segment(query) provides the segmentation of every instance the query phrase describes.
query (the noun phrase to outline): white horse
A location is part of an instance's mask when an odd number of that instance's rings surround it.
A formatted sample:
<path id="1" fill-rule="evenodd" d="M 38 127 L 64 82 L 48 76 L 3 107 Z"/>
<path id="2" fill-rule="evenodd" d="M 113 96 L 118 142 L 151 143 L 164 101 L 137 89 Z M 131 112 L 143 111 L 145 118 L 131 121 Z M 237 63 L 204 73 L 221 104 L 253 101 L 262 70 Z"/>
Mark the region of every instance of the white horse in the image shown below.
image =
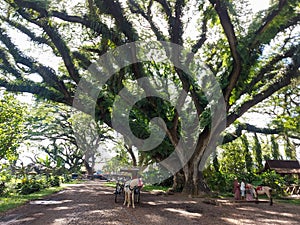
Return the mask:
<path id="1" fill-rule="evenodd" d="M 246 186 L 253 194 L 255 199 L 258 200 L 258 195 L 262 195 L 266 194 L 270 201 L 270 205 L 274 204 L 273 203 L 272 194 L 272 188 L 268 186 L 259 186 L 255 187 L 251 184 L 247 184 Z"/>
<path id="2" fill-rule="evenodd" d="M 135 178 L 137 179 L 130 180 L 126 182 L 125 183 L 124 187 L 125 197 L 124 204 L 122 205 L 126 205 L 127 202 L 127 207 L 129 207 L 132 201 L 132 207 L 135 208 L 134 202 L 134 198 L 135 192 L 138 188 L 139 190 L 137 191 L 140 191 L 143 186 L 143 182 L 141 178 Z"/>

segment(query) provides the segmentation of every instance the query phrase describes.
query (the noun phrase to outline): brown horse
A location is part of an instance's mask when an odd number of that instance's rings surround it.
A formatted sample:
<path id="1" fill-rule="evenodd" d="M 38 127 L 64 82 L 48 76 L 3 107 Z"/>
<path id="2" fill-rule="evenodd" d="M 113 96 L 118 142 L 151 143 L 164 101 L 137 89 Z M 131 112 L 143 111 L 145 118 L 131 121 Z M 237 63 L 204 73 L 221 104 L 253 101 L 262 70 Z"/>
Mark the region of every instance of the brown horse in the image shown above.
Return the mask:
<path id="1" fill-rule="evenodd" d="M 268 186 L 259 186 L 255 187 L 251 184 L 247 184 L 246 187 L 251 191 L 254 196 L 255 199 L 258 200 L 258 195 L 262 195 L 266 194 L 269 199 L 270 203 L 270 205 L 273 205 L 272 192 L 272 188 Z"/>

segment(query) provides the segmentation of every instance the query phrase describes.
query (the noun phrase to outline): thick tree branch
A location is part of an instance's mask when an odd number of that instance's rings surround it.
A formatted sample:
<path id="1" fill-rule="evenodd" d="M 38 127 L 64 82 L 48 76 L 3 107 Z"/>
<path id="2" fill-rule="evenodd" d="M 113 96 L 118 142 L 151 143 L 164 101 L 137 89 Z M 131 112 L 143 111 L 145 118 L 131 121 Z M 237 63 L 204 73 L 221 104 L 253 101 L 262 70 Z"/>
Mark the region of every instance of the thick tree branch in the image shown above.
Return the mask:
<path id="1" fill-rule="evenodd" d="M 9 62 L 9 58 L 7 53 L 5 49 L 1 48 L 0 49 L 0 59 L 2 60 L 2 64 L 0 64 L 0 68 L 5 71 L 11 74 L 17 78 L 18 79 L 23 80 L 23 77 L 21 73 Z"/>
<path id="2" fill-rule="evenodd" d="M 49 15 L 63 20 L 69 22 L 74 23 L 78 23 L 90 29 L 98 34 L 100 34 L 105 38 L 111 40 L 117 45 L 121 45 L 125 43 L 114 30 L 108 28 L 106 24 L 102 23 L 101 21 L 88 19 L 89 18 L 82 18 L 78 16 L 68 15 L 67 13 L 63 12 L 53 11 L 49 11 Z"/>
<path id="3" fill-rule="evenodd" d="M 73 60 L 69 49 L 59 33 L 55 28 L 50 26 L 49 24 L 49 20 L 45 18 L 40 20 L 40 21 L 34 19 L 27 13 L 23 10 L 19 9 L 18 11 L 20 15 L 21 15 L 29 21 L 33 23 L 42 28 L 47 34 L 50 38 L 60 54 L 68 71 L 69 74 L 76 84 L 78 84 L 80 80 L 80 77 L 78 72 L 73 62 Z"/>
<path id="4" fill-rule="evenodd" d="M 223 144 L 229 143 L 231 142 L 242 136 L 243 132 L 241 131 L 245 131 L 253 133 L 268 134 L 279 134 L 284 130 L 282 130 L 278 128 L 273 129 L 271 128 L 259 128 L 253 125 L 247 123 L 241 124 L 241 123 L 237 125 L 235 132 L 225 134 L 222 145 Z"/>
<path id="5" fill-rule="evenodd" d="M 183 0 L 176 0 L 175 7 L 175 16 L 170 18 L 169 19 L 170 32 L 171 38 L 171 42 L 180 45 L 184 44 L 183 43 L 182 37 L 183 33 L 183 25 L 181 19 L 183 12 L 183 8 L 185 4 L 185 1 Z"/>
<path id="6" fill-rule="evenodd" d="M 171 6 L 170 6 L 168 1 L 164 0 L 153 0 L 159 3 L 161 5 L 165 12 L 168 18 L 172 17 L 172 15 Z"/>
<path id="7" fill-rule="evenodd" d="M 299 60 L 295 62 L 296 64 L 289 68 L 287 68 L 287 71 L 285 75 L 280 79 L 275 82 L 271 85 L 264 91 L 256 95 L 250 100 L 242 104 L 242 106 L 237 109 L 236 112 L 230 114 L 227 118 L 227 126 L 228 126 L 234 122 L 234 121 L 240 117 L 252 107 L 260 102 L 261 102 L 266 99 L 279 90 L 284 87 L 290 84 L 291 83 L 293 78 L 295 78 L 299 79 L 300 75 L 299 67 L 300 65 L 300 60 Z"/>
<path id="8" fill-rule="evenodd" d="M 254 37 L 255 37 L 251 44 L 249 45 L 251 49 L 253 49 L 257 47 L 260 43 L 260 36 L 265 33 L 268 29 L 268 28 L 272 22 L 280 13 L 286 4 L 287 4 L 288 0 L 280 0 L 278 5 L 278 9 L 276 9 L 268 14 L 264 19 L 262 22 L 262 26 L 258 28 L 258 30 L 254 33 Z"/>
<path id="9" fill-rule="evenodd" d="M 38 36 L 27 27 L 15 21 L 10 20 L 6 17 L 4 17 L 0 15 L 0 20 L 2 20 L 6 22 L 11 26 L 14 27 L 20 31 L 25 34 L 33 41 L 39 44 L 46 44 L 51 47 L 52 46 L 53 46 L 46 38 Z"/>
<path id="10" fill-rule="evenodd" d="M 27 35 L 33 42 L 37 42 L 39 44 L 45 44 L 52 48 L 55 53 L 57 51 L 54 44 L 44 37 L 36 36 L 36 34 L 26 27 L 21 24 L 14 21 L 10 20 L 7 18 L 0 15 L 0 19 L 7 22 L 7 23 L 13 27 L 14 27 L 19 30 L 23 33 Z M 88 67 L 91 63 L 89 59 L 80 53 L 78 52 L 73 52 L 72 54 L 75 58 L 79 60 L 82 66 L 82 67 L 87 69 Z M 6 63 L 4 64 L 9 64 L 7 63 Z M 12 74 L 17 74 L 15 73 L 14 73 Z"/>
<path id="11" fill-rule="evenodd" d="M 253 91 L 254 87 L 258 88 L 263 86 L 266 83 L 263 81 L 269 81 L 273 79 L 276 74 L 273 74 L 271 78 L 271 76 L 266 76 L 267 74 L 272 72 L 277 63 L 283 60 L 293 56 L 295 53 L 300 51 L 300 45 L 292 45 L 291 48 L 282 53 L 277 55 L 266 65 L 262 67 L 251 81 L 247 86 L 241 93 L 240 96 L 241 96 L 246 93 L 252 94 L 250 93 Z"/>
<path id="12" fill-rule="evenodd" d="M 4 79 L 0 79 L 0 86 L 5 88 L 7 91 L 14 92 L 25 92 L 33 94 L 38 96 L 42 98 L 51 100 L 55 102 L 63 103 L 65 104 L 72 105 L 72 99 L 65 100 L 67 99 L 59 92 L 55 92 L 57 91 L 50 90 L 43 86 L 33 82 L 28 81 L 21 83 L 23 84 L 17 83 L 9 83 L 5 80 Z"/>
<path id="13" fill-rule="evenodd" d="M 242 63 L 240 54 L 237 47 L 238 47 L 238 43 L 231 20 L 227 11 L 226 5 L 224 1 L 225 0 L 210 0 L 210 1 L 214 6 L 217 13 L 220 19 L 221 24 L 223 28 L 228 41 L 233 59 L 233 68 L 231 72 L 230 73 L 228 80 L 228 84 L 225 90 L 224 91 L 223 89 L 225 102 L 227 103 L 227 107 L 229 110 L 229 100 L 231 93 L 237 82 L 239 78 L 242 68 Z"/>
<path id="14" fill-rule="evenodd" d="M 52 69 L 32 60 L 31 58 L 27 57 L 19 51 L 19 50 L 11 41 L 9 37 L 5 34 L 4 30 L 0 28 L 0 38 L 1 42 L 5 45 L 14 59 L 16 63 L 20 63 L 26 66 L 30 69 L 31 73 L 37 73 L 41 75 L 41 76 L 48 85 L 51 86 L 60 92 L 64 95 L 67 101 L 71 99 L 71 97 L 65 86 L 63 82 L 58 79 L 55 73 Z"/>
<path id="15" fill-rule="evenodd" d="M 138 40 L 138 35 L 132 25 L 125 16 L 124 11 L 121 6 L 121 5 L 118 0 L 113 1 L 109 0 L 95 0 L 95 4 L 96 4 L 100 11 L 104 9 L 102 8 L 105 7 L 105 9 L 104 13 L 111 15 L 115 20 L 117 26 L 124 34 L 128 39 L 130 43 Z"/>

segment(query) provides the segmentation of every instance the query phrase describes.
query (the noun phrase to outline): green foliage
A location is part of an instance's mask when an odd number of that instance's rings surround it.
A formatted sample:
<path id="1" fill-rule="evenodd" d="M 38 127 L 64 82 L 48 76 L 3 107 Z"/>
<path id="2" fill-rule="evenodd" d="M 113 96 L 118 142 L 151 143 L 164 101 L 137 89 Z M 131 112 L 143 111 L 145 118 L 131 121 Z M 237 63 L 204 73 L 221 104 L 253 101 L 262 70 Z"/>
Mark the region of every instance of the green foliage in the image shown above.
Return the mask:
<path id="1" fill-rule="evenodd" d="M 244 152 L 245 162 L 245 166 L 247 173 L 251 174 L 253 171 L 253 162 L 250 151 L 249 147 L 249 143 L 247 138 L 246 135 L 242 135 L 241 139 L 243 144 Z"/>
<path id="2" fill-rule="evenodd" d="M 11 94 L 4 93 L 4 95 L 0 96 L 0 160 L 5 159 L 11 161 L 16 160 L 18 156 L 17 152 L 17 148 L 18 148 L 23 139 L 22 131 L 24 130 L 24 124 L 26 112 L 26 107 L 23 105 Z"/>
<path id="3" fill-rule="evenodd" d="M 42 188 L 42 183 L 35 179 L 30 179 L 24 178 L 21 183 L 18 183 L 16 187 L 17 191 L 21 194 L 27 195 L 41 190 Z"/>
<path id="4" fill-rule="evenodd" d="M 162 171 L 159 167 L 153 166 L 149 166 L 146 172 L 143 173 L 143 179 L 144 183 L 153 184 L 160 186 L 167 187 L 171 187 L 173 182 L 173 176 L 169 176 L 169 178 L 165 180 L 162 178 L 166 177 L 165 174 L 162 173 L 163 169 Z M 171 175 L 170 173 L 169 175 Z"/>
<path id="5" fill-rule="evenodd" d="M 6 193 L 6 187 L 4 182 L 0 182 L 0 196 L 4 196 Z"/>
<path id="6" fill-rule="evenodd" d="M 203 172 L 203 173 L 205 180 L 210 188 L 214 191 L 220 192 L 223 193 L 231 193 L 233 189 L 233 181 L 235 177 L 240 177 L 236 175 L 238 174 L 227 173 L 225 172 L 215 171 L 215 170 L 212 166 L 208 166 Z"/>
<path id="7" fill-rule="evenodd" d="M 279 147 L 279 146 L 276 139 L 274 135 L 272 135 L 271 138 L 271 149 L 272 159 L 273 159 L 277 160 L 283 157 L 280 156 Z"/>
<path id="8" fill-rule="evenodd" d="M 251 183 L 255 186 L 262 185 L 267 185 L 273 188 L 277 194 L 283 194 L 283 189 L 286 185 L 295 184 L 299 181 L 292 176 L 282 176 L 273 171 L 267 171 L 263 173 L 259 173 L 263 167 L 262 162 L 262 155 L 269 154 L 265 151 L 270 149 L 274 145 L 274 141 L 269 143 L 265 149 L 263 149 L 256 134 L 253 136 L 253 142 L 249 141 L 249 136 L 244 135 L 240 138 L 232 142 L 222 146 L 222 150 L 216 160 L 214 157 L 211 163 L 204 171 L 205 179 L 212 190 L 222 192 L 231 192 L 234 178 L 237 176 L 238 180 L 245 179 L 247 183 Z M 254 154 L 254 158 L 250 157 Z M 217 162 L 219 162 L 219 167 Z"/>
<path id="9" fill-rule="evenodd" d="M 267 171 L 258 176 L 254 184 L 259 185 L 264 185 L 269 186 L 275 190 L 277 194 L 283 194 L 283 188 L 285 187 L 286 183 L 286 182 L 282 176 L 278 174 L 274 171 Z"/>
<path id="10" fill-rule="evenodd" d="M 223 146 L 224 150 L 219 156 L 220 167 L 220 171 L 227 174 L 236 174 L 236 176 L 244 174 L 246 174 L 245 162 L 245 158 L 243 149 L 241 148 L 242 144 L 240 139 L 237 140 L 231 143 L 229 143 Z"/>
<path id="11" fill-rule="evenodd" d="M 59 187 L 61 184 L 61 178 L 58 176 L 49 176 L 51 177 L 45 176 L 35 176 L 30 178 L 26 176 L 21 180 L 22 181 L 17 183 L 15 189 L 16 189 L 18 193 L 25 195 L 31 194 L 32 193 L 37 192 L 43 189 L 51 187 Z"/>
<path id="12" fill-rule="evenodd" d="M 284 146 L 285 152 L 287 159 L 294 160 L 296 159 L 296 150 L 295 146 L 287 136 L 285 139 L 285 144 Z"/>
<path id="13" fill-rule="evenodd" d="M 253 150 L 255 154 L 255 160 L 257 164 L 257 168 L 256 168 L 258 171 L 263 168 L 262 159 L 262 150 L 261 145 L 258 138 L 257 134 L 255 132 L 254 137 L 254 143 Z"/>
<path id="14" fill-rule="evenodd" d="M 59 187 L 61 183 L 61 180 L 59 176 L 52 176 L 54 177 L 50 177 L 50 180 L 49 178 L 48 182 L 51 188 L 52 187 Z"/>

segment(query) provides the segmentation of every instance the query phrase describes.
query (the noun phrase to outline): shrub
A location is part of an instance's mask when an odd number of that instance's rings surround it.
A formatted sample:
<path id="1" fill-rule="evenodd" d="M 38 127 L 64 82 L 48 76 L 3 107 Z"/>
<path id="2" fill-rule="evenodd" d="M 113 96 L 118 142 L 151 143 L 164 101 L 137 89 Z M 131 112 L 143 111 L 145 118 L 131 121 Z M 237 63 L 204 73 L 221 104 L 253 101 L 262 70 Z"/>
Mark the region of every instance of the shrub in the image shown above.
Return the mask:
<path id="1" fill-rule="evenodd" d="M 282 189 L 285 185 L 285 181 L 283 177 L 275 172 L 276 171 L 266 171 L 261 175 L 262 183 L 263 185 L 267 185 L 276 190 L 277 192 L 282 194 Z"/>
<path id="2" fill-rule="evenodd" d="M 18 183 L 16 187 L 16 188 L 20 194 L 24 194 L 25 195 L 33 193 L 39 191 L 44 188 L 42 183 L 35 179 L 30 179 L 30 180 L 25 178 L 25 179 L 22 180 L 22 183 Z"/>
<path id="3" fill-rule="evenodd" d="M 6 192 L 6 187 L 4 182 L 0 182 L 0 196 L 4 196 Z"/>
<path id="4" fill-rule="evenodd" d="M 60 177 L 58 176 L 53 176 L 55 177 L 52 177 L 49 179 L 49 183 L 51 187 L 59 187 L 60 185 Z"/>

